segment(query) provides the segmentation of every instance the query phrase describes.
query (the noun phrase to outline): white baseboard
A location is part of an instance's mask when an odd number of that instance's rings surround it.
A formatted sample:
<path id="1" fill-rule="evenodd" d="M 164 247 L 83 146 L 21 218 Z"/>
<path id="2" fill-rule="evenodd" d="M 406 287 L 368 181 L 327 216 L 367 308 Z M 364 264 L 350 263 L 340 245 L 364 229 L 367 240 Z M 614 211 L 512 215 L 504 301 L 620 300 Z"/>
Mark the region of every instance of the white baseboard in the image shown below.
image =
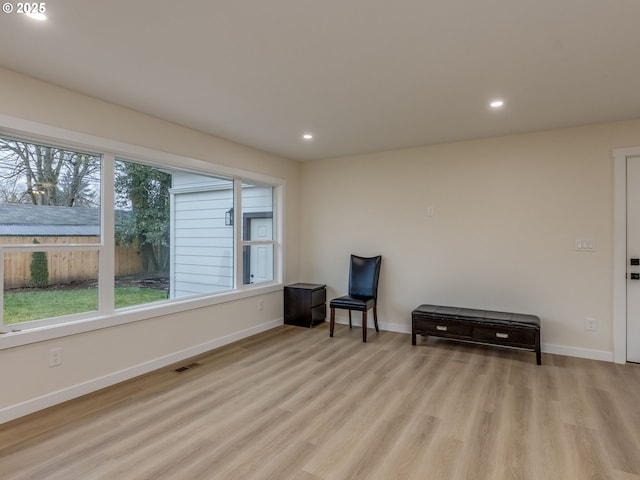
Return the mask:
<path id="1" fill-rule="evenodd" d="M 544 343 L 541 346 L 541 352 L 546 353 L 589 359 L 610 362 L 614 362 L 614 356 L 613 352 L 595 350 Z M 386 324 L 380 322 L 378 327 L 382 330 L 394 332 L 398 333 L 411 334 L 411 329 L 410 325 Z M 359 317 L 357 322 L 354 317 L 353 326 L 361 327 L 361 323 Z M 339 322 L 336 318 L 336 323 L 347 325 L 349 322 L 342 319 Z M 370 329 L 373 325 L 372 319 L 368 324 Z"/>
<path id="2" fill-rule="evenodd" d="M 18 418 L 104 388 L 134 378 L 138 376 L 206 352 L 279 326 L 283 324 L 283 318 L 275 320 L 216 339 L 125 369 L 79 384 L 7 407 L 0 410 L 0 425 Z"/>
<path id="3" fill-rule="evenodd" d="M 543 353 L 547 353 L 568 356 L 601 361 L 612 362 L 614 361 L 614 352 L 596 350 L 551 344 L 544 343 L 541 347 Z"/>

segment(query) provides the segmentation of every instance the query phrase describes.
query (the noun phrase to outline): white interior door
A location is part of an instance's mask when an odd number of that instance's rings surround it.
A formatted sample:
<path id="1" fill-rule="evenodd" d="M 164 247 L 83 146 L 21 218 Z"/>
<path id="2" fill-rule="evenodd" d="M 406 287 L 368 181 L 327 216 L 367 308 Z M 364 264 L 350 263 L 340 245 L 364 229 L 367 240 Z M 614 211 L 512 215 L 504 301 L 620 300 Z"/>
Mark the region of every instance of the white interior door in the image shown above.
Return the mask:
<path id="1" fill-rule="evenodd" d="M 250 248 L 250 283 L 259 283 L 273 280 L 273 245 L 252 245 Z M 273 236 L 272 228 L 273 222 L 272 218 L 252 218 L 250 223 L 251 235 L 251 240 L 258 241 L 265 241 L 272 240 Z"/>
<path id="2" fill-rule="evenodd" d="M 640 157 L 627 157 L 627 164 L 627 258 L 627 361 L 640 363 Z"/>

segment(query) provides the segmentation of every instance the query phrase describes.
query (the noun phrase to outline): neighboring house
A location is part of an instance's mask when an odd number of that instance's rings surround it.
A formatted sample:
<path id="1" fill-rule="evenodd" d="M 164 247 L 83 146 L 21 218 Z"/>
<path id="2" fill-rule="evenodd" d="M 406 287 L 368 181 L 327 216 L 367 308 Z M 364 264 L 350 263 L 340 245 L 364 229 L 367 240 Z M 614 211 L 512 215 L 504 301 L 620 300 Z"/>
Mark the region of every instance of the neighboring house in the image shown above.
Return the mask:
<path id="1" fill-rule="evenodd" d="M 233 181 L 224 179 L 183 172 L 174 172 L 172 176 L 171 202 L 172 208 L 171 216 L 174 220 L 171 225 L 171 298 L 233 289 L 233 258 L 234 252 L 233 223 Z M 242 240 L 271 239 L 273 210 L 272 189 L 268 187 L 243 185 Z M 255 283 L 273 279 L 273 250 L 267 246 L 254 245 L 243 248 L 243 284 Z"/>
<path id="2" fill-rule="evenodd" d="M 100 239 L 100 208 L 65 207 L 59 206 L 43 206 L 27 204 L 0 204 L 0 244 L 31 244 L 35 242 L 43 244 L 75 244 L 98 243 Z M 80 252 L 48 252 L 49 284 L 63 283 L 72 281 L 93 280 L 97 279 L 98 260 L 97 253 L 92 251 Z M 29 286 L 31 254 L 19 252 L 4 253 L 4 289 Z M 140 256 L 136 246 L 126 247 L 116 246 L 115 267 L 117 276 L 142 272 Z"/>
<path id="3" fill-rule="evenodd" d="M 0 237 L 68 237 L 99 238 L 100 232 L 100 208 L 88 208 L 34 205 L 30 204 L 0 204 Z M 17 242 L 6 242 L 4 238 L 1 243 L 24 243 L 24 238 Z"/>

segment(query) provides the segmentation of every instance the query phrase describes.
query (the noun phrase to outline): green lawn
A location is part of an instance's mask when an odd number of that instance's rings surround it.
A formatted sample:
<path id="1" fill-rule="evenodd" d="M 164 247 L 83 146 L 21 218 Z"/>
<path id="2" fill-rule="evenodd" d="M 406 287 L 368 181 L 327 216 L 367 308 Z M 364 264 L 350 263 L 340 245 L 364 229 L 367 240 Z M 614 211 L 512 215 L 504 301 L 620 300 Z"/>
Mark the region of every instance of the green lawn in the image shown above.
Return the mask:
<path id="1" fill-rule="evenodd" d="M 4 293 L 4 324 L 10 324 L 39 319 L 97 310 L 98 304 L 97 289 L 65 290 L 41 290 L 14 292 Z M 119 308 L 143 304 L 167 298 L 166 291 L 146 288 L 128 287 L 115 289 L 115 307 Z"/>

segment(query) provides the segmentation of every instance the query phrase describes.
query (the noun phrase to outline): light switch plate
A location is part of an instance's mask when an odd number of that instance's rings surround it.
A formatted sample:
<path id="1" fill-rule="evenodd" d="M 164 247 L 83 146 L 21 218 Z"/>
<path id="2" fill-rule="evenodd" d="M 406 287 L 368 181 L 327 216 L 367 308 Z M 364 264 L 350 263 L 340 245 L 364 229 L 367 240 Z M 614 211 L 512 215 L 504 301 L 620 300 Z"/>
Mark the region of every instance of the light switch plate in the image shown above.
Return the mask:
<path id="1" fill-rule="evenodd" d="M 594 239 L 576 239 L 575 244 L 575 250 L 578 251 L 595 251 L 596 249 L 596 240 Z"/>

